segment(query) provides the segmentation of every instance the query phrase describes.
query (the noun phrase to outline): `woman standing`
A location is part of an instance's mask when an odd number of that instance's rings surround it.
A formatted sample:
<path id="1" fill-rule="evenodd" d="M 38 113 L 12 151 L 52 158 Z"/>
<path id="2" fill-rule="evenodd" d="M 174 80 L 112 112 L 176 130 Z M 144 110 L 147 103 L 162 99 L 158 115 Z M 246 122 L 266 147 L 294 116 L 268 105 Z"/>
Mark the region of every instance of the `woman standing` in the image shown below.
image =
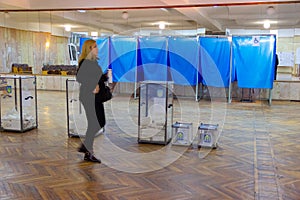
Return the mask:
<path id="1" fill-rule="evenodd" d="M 85 41 L 82 47 L 82 52 L 79 58 L 79 65 L 76 77 L 77 80 L 80 84 L 79 99 L 83 105 L 86 115 L 88 124 L 87 127 L 85 139 L 78 151 L 85 154 L 84 156 L 84 160 L 88 161 L 101 163 L 101 160 L 95 157 L 93 151 L 93 147 L 94 139 L 96 134 L 105 124 L 105 117 L 103 103 L 95 101 L 97 95 L 101 89 L 104 85 L 104 78 L 101 78 L 103 73 L 101 67 L 99 66 L 97 61 L 98 57 L 98 48 L 95 40 L 90 39 Z"/>

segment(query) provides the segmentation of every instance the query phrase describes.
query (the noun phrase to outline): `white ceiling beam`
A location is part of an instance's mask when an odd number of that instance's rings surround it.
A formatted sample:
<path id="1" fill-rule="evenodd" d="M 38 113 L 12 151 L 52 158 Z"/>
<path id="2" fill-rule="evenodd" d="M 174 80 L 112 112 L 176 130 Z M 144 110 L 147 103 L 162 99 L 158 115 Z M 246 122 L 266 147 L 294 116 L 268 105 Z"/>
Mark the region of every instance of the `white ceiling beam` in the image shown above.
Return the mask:
<path id="1" fill-rule="evenodd" d="M 78 24 L 86 26 L 91 27 L 91 32 L 92 30 L 93 32 L 92 28 L 94 28 L 96 32 L 97 29 L 104 29 L 108 30 L 112 32 L 118 32 L 116 33 L 128 31 L 126 30 L 130 29 L 134 29 L 134 27 L 128 25 L 116 24 L 112 22 L 105 23 L 107 22 L 103 21 L 102 23 L 102 20 L 97 20 L 97 16 L 95 14 L 95 17 L 91 16 L 83 15 L 77 15 L 75 18 L 73 13 L 65 12 L 67 13 L 62 13 L 56 15 L 59 16 L 63 19 L 67 19 L 74 22 L 74 24 Z"/>
<path id="2" fill-rule="evenodd" d="M 193 20 L 202 27 L 204 27 L 208 29 L 208 30 L 219 31 L 224 31 L 222 28 L 221 24 L 220 24 L 215 20 L 211 19 L 208 17 L 206 12 L 200 8 L 178 8 L 177 11 L 188 17 L 192 20 Z"/>

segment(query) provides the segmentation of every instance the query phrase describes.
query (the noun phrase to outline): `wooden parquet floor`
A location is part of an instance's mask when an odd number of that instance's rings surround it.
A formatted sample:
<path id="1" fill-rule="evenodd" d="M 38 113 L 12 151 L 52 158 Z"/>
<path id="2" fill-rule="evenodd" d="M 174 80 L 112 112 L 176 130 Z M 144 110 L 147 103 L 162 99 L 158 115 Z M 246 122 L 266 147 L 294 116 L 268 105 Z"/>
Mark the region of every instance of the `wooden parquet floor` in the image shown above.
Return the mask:
<path id="1" fill-rule="evenodd" d="M 193 132 L 195 136 L 200 122 L 220 123 L 220 133 L 217 149 L 197 148 L 197 140 L 189 147 L 169 145 L 137 144 L 137 101 L 123 97 L 116 96 L 112 101 L 106 104 L 107 123 L 106 132 L 95 139 L 95 155 L 103 160 L 101 165 L 82 161 L 84 156 L 76 151 L 80 143 L 80 138 L 68 138 L 66 124 L 66 101 L 64 92 L 52 92 L 38 91 L 38 109 L 39 128 L 24 133 L 0 132 L 0 200 L 40 200 L 44 199 L 55 200 L 92 200 L 97 199 L 104 200 L 108 199 L 117 200 L 150 200 L 154 199 L 169 200 L 243 199 L 272 200 L 280 199 L 287 200 L 295 200 L 300 199 L 300 133 L 300 103 L 274 101 L 271 107 L 264 102 L 247 103 L 235 102 L 228 104 L 221 100 L 196 102 L 187 99 L 174 102 L 174 121 L 193 122 Z"/>

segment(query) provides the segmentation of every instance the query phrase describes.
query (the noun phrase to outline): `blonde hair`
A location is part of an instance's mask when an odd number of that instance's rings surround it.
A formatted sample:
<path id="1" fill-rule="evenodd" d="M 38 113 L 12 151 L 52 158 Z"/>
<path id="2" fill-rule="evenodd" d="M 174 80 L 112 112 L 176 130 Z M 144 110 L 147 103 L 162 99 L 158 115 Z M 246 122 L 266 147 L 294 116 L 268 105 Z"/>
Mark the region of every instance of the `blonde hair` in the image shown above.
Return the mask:
<path id="1" fill-rule="evenodd" d="M 96 41 L 92 39 L 89 39 L 85 41 L 82 47 L 82 49 L 81 53 L 79 57 L 78 64 L 80 64 L 83 59 L 96 60 L 97 60 L 97 56 L 96 58 L 92 53 L 91 55 L 91 49 L 92 51 L 93 47 L 96 43 Z"/>

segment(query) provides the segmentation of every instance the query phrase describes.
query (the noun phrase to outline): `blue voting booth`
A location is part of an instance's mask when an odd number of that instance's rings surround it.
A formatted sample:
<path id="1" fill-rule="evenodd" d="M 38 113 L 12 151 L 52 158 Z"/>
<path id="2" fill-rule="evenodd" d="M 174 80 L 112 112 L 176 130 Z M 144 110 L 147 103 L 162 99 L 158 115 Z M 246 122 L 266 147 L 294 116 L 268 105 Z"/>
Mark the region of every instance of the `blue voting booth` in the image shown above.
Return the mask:
<path id="1" fill-rule="evenodd" d="M 99 64 L 105 73 L 108 69 L 112 69 L 113 82 L 131 82 L 136 83 L 142 81 L 172 81 L 174 85 L 193 86 L 201 85 L 224 88 L 229 88 L 228 92 L 229 102 L 231 102 L 231 84 L 236 81 L 239 88 L 258 88 L 271 90 L 273 87 L 275 59 L 276 59 L 276 35 L 254 35 L 252 36 L 214 36 L 184 37 L 174 36 L 170 37 L 164 36 L 143 36 L 133 37 L 129 36 L 107 37 L 100 37 L 96 39 L 99 49 Z M 80 48 L 85 40 L 89 38 L 80 38 Z M 268 101 L 271 101 L 271 94 Z"/>

